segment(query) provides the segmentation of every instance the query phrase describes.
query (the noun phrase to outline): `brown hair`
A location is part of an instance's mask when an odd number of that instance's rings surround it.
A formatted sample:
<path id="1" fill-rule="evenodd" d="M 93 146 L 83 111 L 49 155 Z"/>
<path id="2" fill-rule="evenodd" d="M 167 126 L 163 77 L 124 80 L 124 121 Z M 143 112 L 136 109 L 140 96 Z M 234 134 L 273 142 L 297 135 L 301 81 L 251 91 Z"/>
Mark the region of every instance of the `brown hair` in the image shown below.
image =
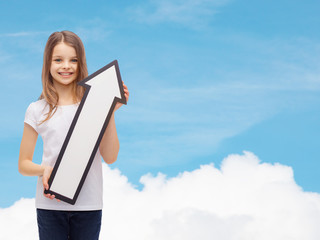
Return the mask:
<path id="1" fill-rule="evenodd" d="M 48 120 L 55 113 L 59 99 L 59 96 L 53 84 L 53 79 L 51 75 L 50 70 L 52 59 L 52 55 L 54 47 L 58 44 L 62 42 L 74 48 L 75 49 L 78 61 L 77 74 L 77 79 L 73 83 L 73 97 L 75 102 L 80 100 L 84 93 L 84 88 L 76 84 L 83 79 L 88 76 L 85 52 L 83 44 L 80 38 L 74 33 L 70 31 L 53 32 L 48 39 L 45 47 L 43 59 L 42 78 L 42 83 L 43 89 L 39 99 L 45 99 L 49 107 L 49 111 L 46 118 L 42 123 Z"/>

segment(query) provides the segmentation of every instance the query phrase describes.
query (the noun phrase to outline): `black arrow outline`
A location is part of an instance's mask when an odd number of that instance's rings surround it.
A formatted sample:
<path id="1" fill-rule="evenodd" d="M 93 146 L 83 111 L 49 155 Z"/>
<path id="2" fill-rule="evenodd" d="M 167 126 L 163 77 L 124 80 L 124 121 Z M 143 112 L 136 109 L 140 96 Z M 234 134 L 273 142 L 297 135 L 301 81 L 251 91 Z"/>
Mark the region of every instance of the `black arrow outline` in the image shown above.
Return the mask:
<path id="1" fill-rule="evenodd" d="M 78 83 L 78 85 L 82 86 L 86 88 L 84 95 L 80 103 L 72 122 L 59 154 L 56 162 L 53 169 L 50 177 L 48 181 L 49 189 L 44 191 L 45 194 L 53 194 L 58 199 L 68 203 L 74 205 L 80 192 L 93 161 L 104 133 L 106 129 L 111 117 L 117 102 L 121 103 L 126 104 L 126 99 L 124 93 L 123 85 L 120 73 L 118 62 L 119 61 L 115 60 L 110 63 L 95 72 Z M 101 73 L 113 66 L 115 66 L 116 73 L 120 92 L 122 98 L 115 97 L 110 108 L 93 150 L 89 159 L 86 167 L 73 198 L 72 199 L 51 190 L 50 189 L 51 185 L 56 174 L 69 141 L 74 129 L 91 88 L 91 86 L 85 83 Z"/>

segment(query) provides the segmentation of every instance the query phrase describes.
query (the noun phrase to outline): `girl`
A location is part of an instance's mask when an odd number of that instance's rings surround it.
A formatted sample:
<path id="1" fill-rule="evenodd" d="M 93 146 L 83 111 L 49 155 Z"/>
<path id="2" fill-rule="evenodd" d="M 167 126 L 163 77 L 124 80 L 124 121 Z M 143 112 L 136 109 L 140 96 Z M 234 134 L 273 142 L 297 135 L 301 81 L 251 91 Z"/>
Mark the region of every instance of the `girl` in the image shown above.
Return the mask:
<path id="1" fill-rule="evenodd" d="M 84 93 L 84 88 L 76 84 L 88 75 L 84 48 L 81 40 L 77 35 L 69 31 L 51 33 L 45 48 L 42 75 L 43 90 L 39 100 L 30 104 L 26 112 L 24 123 L 24 129 L 20 148 L 19 163 L 19 173 L 28 176 L 39 176 L 37 186 L 36 197 L 37 219 L 40 239 L 48 240 L 53 239 L 62 240 L 66 239 L 87 240 L 99 239 L 102 210 L 102 168 L 101 155 L 106 163 L 110 164 L 116 161 L 119 149 L 119 145 L 113 113 L 101 142 L 99 148 L 75 205 L 71 205 L 54 199 L 55 195 L 44 194 L 44 189 L 48 189 L 48 180 L 80 101 Z M 43 138 L 43 156 L 41 165 L 32 162 L 38 134 Z M 123 84 L 126 99 L 128 100 L 129 94 L 127 87 Z M 123 104 L 117 103 L 115 111 Z"/>

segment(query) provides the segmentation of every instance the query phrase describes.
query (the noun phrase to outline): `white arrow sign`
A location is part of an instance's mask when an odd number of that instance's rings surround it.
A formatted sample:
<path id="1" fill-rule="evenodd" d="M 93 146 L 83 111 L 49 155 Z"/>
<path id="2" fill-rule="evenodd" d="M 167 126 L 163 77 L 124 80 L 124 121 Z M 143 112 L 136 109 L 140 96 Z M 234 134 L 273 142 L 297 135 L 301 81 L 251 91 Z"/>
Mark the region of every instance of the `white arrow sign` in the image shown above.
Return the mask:
<path id="1" fill-rule="evenodd" d="M 45 193 L 55 194 L 56 198 L 62 200 L 71 204 L 75 204 L 77 198 L 90 168 L 104 133 L 115 107 L 116 103 L 119 102 L 126 104 L 126 100 L 124 94 L 123 86 L 117 61 L 115 60 L 78 83 L 79 85 L 84 86 L 86 90 L 84 95 L 75 115 L 52 172 L 49 181 L 49 188 Z"/>

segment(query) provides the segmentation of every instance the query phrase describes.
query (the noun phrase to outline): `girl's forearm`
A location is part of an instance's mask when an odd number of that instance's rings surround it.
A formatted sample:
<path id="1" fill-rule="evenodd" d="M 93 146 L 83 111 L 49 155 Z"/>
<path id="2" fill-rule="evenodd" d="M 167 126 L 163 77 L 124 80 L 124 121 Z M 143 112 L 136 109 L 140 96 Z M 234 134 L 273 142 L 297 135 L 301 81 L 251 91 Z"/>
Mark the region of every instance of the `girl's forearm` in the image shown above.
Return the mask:
<path id="1" fill-rule="evenodd" d="M 117 134 L 114 116 L 114 113 L 113 113 L 106 129 L 103 137 L 99 147 L 100 152 L 103 158 L 106 163 L 110 164 L 116 161 L 118 154 L 120 146 Z"/>
<path id="2" fill-rule="evenodd" d="M 41 165 L 35 163 L 30 160 L 22 160 L 24 161 L 19 161 L 19 171 L 22 175 L 27 176 L 42 176 L 44 171 L 45 167 Z"/>
<path id="3" fill-rule="evenodd" d="M 24 125 L 24 129 L 20 147 L 19 159 L 18 164 L 18 169 L 21 174 L 27 176 L 40 176 L 43 174 L 44 170 L 44 166 L 42 166 L 33 162 L 32 162 L 34 151 L 36 144 L 38 136 L 38 133 L 29 125 L 25 123 Z"/>

